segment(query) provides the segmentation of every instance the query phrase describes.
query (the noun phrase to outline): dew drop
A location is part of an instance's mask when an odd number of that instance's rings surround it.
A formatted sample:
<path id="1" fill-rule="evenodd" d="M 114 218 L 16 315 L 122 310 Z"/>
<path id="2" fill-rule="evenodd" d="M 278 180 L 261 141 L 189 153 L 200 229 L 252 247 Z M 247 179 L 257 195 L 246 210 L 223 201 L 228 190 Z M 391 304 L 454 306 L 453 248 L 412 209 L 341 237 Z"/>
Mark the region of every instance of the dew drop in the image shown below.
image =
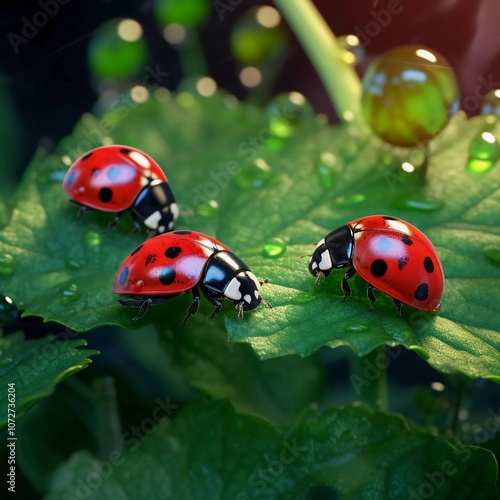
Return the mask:
<path id="1" fill-rule="evenodd" d="M 352 205 L 360 203 L 364 201 L 365 199 L 365 195 L 358 193 L 354 194 L 345 196 L 341 196 L 336 199 L 335 202 L 338 205 Z"/>
<path id="2" fill-rule="evenodd" d="M 287 138 L 294 135 L 297 125 L 303 121 L 314 118 L 314 111 L 312 106 L 303 95 L 297 92 L 291 92 L 278 94 L 267 106 L 266 111 L 269 118 L 269 128 L 274 136 L 282 138 Z"/>
<path id="3" fill-rule="evenodd" d="M 482 115 L 500 115 L 500 89 L 496 89 L 489 92 L 484 98 L 482 103 L 481 112 Z"/>
<path id="4" fill-rule="evenodd" d="M 329 152 L 323 152 L 320 157 L 315 163 L 315 169 L 317 178 L 319 183 L 322 188 L 327 189 L 331 188 L 333 184 L 335 176 L 334 168 L 337 162 L 336 156 Z"/>
<path id="5" fill-rule="evenodd" d="M 274 258 L 282 256 L 285 252 L 287 247 L 286 242 L 280 238 L 272 238 L 263 245 L 263 253 L 265 257 Z"/>
<path id="6" fill-rule="evenodd" d="M 199 204 L 195 208 L 195 212 L 199 215 L 206 217 L 215 217 L 220 215 L 220 208 L 218 202 L 215 200 L 208 200 L 207 202 Z"/>
<path id="7" fill-rule="evenodd" d="M 348 34 L 350 35 L 340 36 L 336 39 L 339 45 L 342 52 L 342 57 L 347 64 L 355 65 L 359 64 L 363 60 L 365 56 L 365 52 L 364 48 L 359 39 L 356 35 Z"/>
<path id="8" fill-rule="evenodd" d="M 87 247 L 90 248 L 95 248 L 100 246 L 102 242 L 102 238 L 100 234 L 98 232 L 94 231 L 87 231 L 84 236 L 84 240 Z"/>
<path id="9" fill-rule="evenodd" d="M 95 231 L 87 231 L 84 236 L 84 241 L 86 248 L 86 253 L 88 261 L 92 264 L 98 264 L 100 259 L 100 255 L 102 239 L 101 234 Z"/>
<path id="10" fill-rule="evenodd" d="M 16 264 L 13 256 L 9 254 L 2 254 L 4 255 L 0 255 L 0 276 L 8 276 L 12 275 L 15 271 L 16 267 Z"/>
<path id="11" fill-rule="evenodd" d="M 271 177 L 272 173 L 271 167 L 261 158 L 256 158 L 249 166 L 245 167 L 237 177 L 237 182 L 241 188 L 261 188 L 268 182 Z"/>
<path id="12" fill-rule="evenodd" d="M 81 294 L 76 284 L 72 283 L 74 284 L 71 284 L 67 287 L 62 289 L 60 293 L 60 295 L 59 302 L 62 304 L 66 304 L 74 301 L 79 299 L 81 296 Z"/>
<path id="13" fill-rule="evenodd" d="M 500 157 L 500 146 L 494 135 L 490 132 L 482 132 L 481 134 L 473 138 L 469 146 L 469 157 L 467 163 L 467 168 L 470 172 L 477 173 L 484 173 L 491 169 Z"/>
<path id="14" fill-rule="evenodd" d="M 81 264 L 79 263 L 75 260 L 68 257 L 68 258 L 65 259 L 64 264 L 65 262 L 65 267 L 70 270 L 76 270 L 81 268 Z"/>
<path id="15" fill-rule="evenodd" d="M 133 293 L 140 293 L 142 290 L 144 286 L 144 281 L 142 280 L 138 280 L 131 284 L 131 289 Z"/>
<path id="16" fill-rule="evenodd" d="M 368 330 L 368 328 L 366 325 L 354 324 L 349 324 L 344 327 L 344 331 L 347 333 L 355 333 L 364 332 Z"/>
<path id="17" fill-rule="evenodd" d="M 431 212 L 439 210 L 444 207 L 444 202 L 436 200 L 431 200 L 424 198 L 419 195 L 411 193 L 405 193 L 394 198 L 392 205 L 396 208 L 415 211 L 426 212 Z"/>
<path id="18" fill-rule="evenodd" d="M 11 365 L 13 361 L 13 357 L 12 356 L 8 356 L 0 360 L 0 368 L 4 368 L 7 366 Z"/>
<path id="19" fill-rule="evenodd" d="M 15 320 L 17 316 L 17 308 L 13 301 L 10 297 L 6 296 L 0 296 L 0 324 L 7 324 Z"/>
<path id="20" fill-rule="evenodd" d="M 500 265 L 500 247 L 489 246 L 485 248 L 484 253 L 486 258 L 493 263 L 497 265 Z"/>

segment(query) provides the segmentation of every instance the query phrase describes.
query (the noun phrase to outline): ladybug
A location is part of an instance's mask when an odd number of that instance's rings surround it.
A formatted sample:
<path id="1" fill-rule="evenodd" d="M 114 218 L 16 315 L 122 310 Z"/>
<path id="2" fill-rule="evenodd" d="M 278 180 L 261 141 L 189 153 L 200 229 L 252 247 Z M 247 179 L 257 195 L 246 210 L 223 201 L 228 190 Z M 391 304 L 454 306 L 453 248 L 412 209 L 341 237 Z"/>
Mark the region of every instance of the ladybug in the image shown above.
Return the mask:
<path id="1" fill-rule="evenodd" d="M 96 148 L 84 154 L 74 162 L 65 175 L 63 182 L 63 189 L 70 196 L 70 201 L 80 206 L 79 217 L 83 211 L 90 209 L 116 213 L 116 218 L 107 226 L 111 228 L 116 225 L 125 211 L 130 209 L 135 232 L 140 228 L 137 218 L 143 219 L 145 225 L 150 229 L 152 234 L 160 234 L 173 229 L 175 220 L 179 214 L 179 209 L 166 177 L 159 165 L 150 156 L 131 146 L 111 145 Z"/>
<path id="2" fill-rule="evenodd" d="M 401 219 L 382 215 L 374 215 L 357 219 L 333 231 L 318 243 L 309 263 L 309 271 L 316 279 L 317 285 L 323 277 L 329 276 L 331 270 L 353 266 L 345 274 L 342 281 L 343 302 L 352 294 L 348 281 L 356 272 L 368 283 L 367 293 L 372 311 L 376 299 L 373 290 L 378 289 L 392 297 L 398 314 L 400 316 L 402 303 L 421 310 L 437 312 L 442 307 L 440 303 L 444 288 L 444 276 L 442 266 L 436 251 L 429 239 L 417 228 Z"/>
<path id="3" fill-rule="evenodd" d="M 154 237 L 135 248 L 125 260 L 117 272 L 113 287 L 113 292 L 120 295 L 128 295 L 128 299 L 118 300 L 123 306 L 140 307 L 139 314 L 133 319 L 136 321 L 143 317 L 150 306 L 167 301 L 189 290 L 192 292 L 193 301 L 186 314 L 183 324 L 198 311 L 201 292 L 215 307 L 210 319 L 221 310 L 224 297 L 234 301 L 239 317 L 243 317 L 243 311 L 255 309 L 263 299 L 259 292 L 260 286 L 268 282 L 258 280 L 245 263 L 220 242 L 204 234 L 188 230 L 178 230 Z"/>

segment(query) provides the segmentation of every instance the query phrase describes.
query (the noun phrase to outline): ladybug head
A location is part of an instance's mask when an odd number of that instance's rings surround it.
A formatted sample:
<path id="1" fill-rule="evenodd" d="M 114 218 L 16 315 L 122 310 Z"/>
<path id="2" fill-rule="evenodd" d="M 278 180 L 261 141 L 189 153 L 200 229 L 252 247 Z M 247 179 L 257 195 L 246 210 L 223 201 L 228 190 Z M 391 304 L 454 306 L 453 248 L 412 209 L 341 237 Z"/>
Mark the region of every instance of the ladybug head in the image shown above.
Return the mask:
<path id="1" fill-rule="evenodd" d="M 262 298 L 259 292 L 261 284 L 252 272 L 248 271 L 242 271 L 233 278 L 228 284 L 224 292 L 225 297 L 234 301 L 236 309 L 238 309 L 238 314 L 241 318 L 243 315 L 243 311 L 252 310 L 258 306 L 262 300 Z"/>
<path id="2" fill-rule="evenodd" d="M 318 243 L 311 257 L 309 264 L 309 270 L 311 274 L 317 278 L 317 285 L 322 278 L 328 276 L 332 269 L 343 268 L 352 264 L 353 243 L 354 239 L 352 229 L 347 224 L 330 233 Z"/>
<path id="3" fill-rule="evenodd" d="M 325 240 L 324 239 L 319 242 L 314 251 L 310 259 L 308 267 L 310 272 L 313 276 L 317 277 L 317 284 L 321 278 L 329 275 L 333 265 L 330 254 L 325 244 Z"/>

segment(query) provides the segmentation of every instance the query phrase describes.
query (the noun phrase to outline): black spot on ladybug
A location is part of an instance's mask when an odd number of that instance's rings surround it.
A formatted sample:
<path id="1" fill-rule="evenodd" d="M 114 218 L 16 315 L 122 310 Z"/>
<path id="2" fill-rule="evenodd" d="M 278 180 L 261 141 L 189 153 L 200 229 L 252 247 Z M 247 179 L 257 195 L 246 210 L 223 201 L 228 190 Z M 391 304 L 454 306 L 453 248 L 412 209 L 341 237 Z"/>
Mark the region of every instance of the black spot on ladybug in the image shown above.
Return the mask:
<path id="1" fill-rule="evenodd" d="M 414 294 L 414 298 L 419 301 L 423 301 L 428 298 L 428 284 L 426 283 L 421 283 L 417 288 Z"/>
<path id="2" fill-rule="evenodd" d="M 130 256 L 132 256 L 136 254 L 136 253 L 140 251 L 143 246 L 143 244 L 140 245 L 133 250 L 130 254 Z"/>
<path id="3" fill-rule="evenodd" d="M 388 267 L 386 262 L 382 259 L 377 259 L 372 262 L 370 267 L 370 271 L 372 275 L 379 278 L 383 276 L 386 272 Z"/>
<path id="4" fill-rule="evenodd" d="M 393 221 L 398 220 L 397 218 L 389 216 L 384 216 L 382 217 L 384 220 L 388 220 Z"/>
<path id="5" fill-rule="evenodd" d="M 125 148 L 121 148 L 120 151 L 121 153 L 126 154 L 130 154 L 132 151 L 129 149 Z"/>
<path id="6" fill-rule="evenodd" d="M 407 257 L 402 258 L 402 257 L 398 259 L 398 269 L 401 270 L 408 264 L 409 260 L 409 258 Z"/>
<path id="7" fill-rule="evenodd" d="M 106 175 L 109 180 L 116 180 L 120 175 L 121 170 L 117 167 L 111 167 L 106 171 Z"/>
<path id="8" fill-rule="evenodd" d="M 167 248 L 167 249 L 164 253 L 165 257 L 170 258 L 172 259 L 177 257 L 182 251 L 183 250 L 179 247 L 175 247 L 174 246 Z"/>
<path id="9" fill-rule="evenodd" d="M 109 202 L 112 198 L 113 194 L 111 189 L 107 187 L 103 187 L 99 192 L 99 199 L 104 203 L 105 203 Z"/>
<path id="10" fill-rule="evenodd" d="M 176 272 L 172 267 L 168 266 L 161 268 L 159 275 L 159 278 L 160 282 L 164 285 L 169 285 L 173 283 L 176 277 Z"/>
<path id="11" fill-rule="evenodd" d="M 146 257 L 145 266 L 148 266 L 150 263 L 154 263 L 156 261 L 157 255 L 158 254 L 150 254 Z"/>
<path id="12" fill-rule="evenodd" d="M 128 267 L 124 267 L 120 275 L 119 280 L 119 284 L 123 286 L 126 282 L 129 274 L 129 269 Z"/>
<path id="13" fill-rule="evenodd" d="M 409 246 L 413 244 L 413 242 L 411 238 L 407 235 L 403 235 L 402 238 L 402 242 L 407 245 Z"/>
<path id="14" fill-rule="evenodd" d="M 91 155 L 92 157 L 93 152 L 90 152 L 88 153 L 80 159 L 82 160 L 80 161 L 83 161 L 87 160 Z"/>
<path id="15" fill-rule="evenodd" d="M 98 168 L 93 168 L 90 174 L 91 177 L 99 173 L 100 169 Z"/>
<path id="16" fill-rule="evenodd" d="M 424 266 L 425 270 L 429 273 L 433 273 L 434 269 L 434 265 L 431 258 L 428 255 L 424 260 Z"/>
<path id="17" fill-rule="evenodd" d="M 173 234 L 182 235 L 191 234 L 192 232 L 193 231 L 185 230 L 177 230 L 179 231 L 174 231 Z"/>

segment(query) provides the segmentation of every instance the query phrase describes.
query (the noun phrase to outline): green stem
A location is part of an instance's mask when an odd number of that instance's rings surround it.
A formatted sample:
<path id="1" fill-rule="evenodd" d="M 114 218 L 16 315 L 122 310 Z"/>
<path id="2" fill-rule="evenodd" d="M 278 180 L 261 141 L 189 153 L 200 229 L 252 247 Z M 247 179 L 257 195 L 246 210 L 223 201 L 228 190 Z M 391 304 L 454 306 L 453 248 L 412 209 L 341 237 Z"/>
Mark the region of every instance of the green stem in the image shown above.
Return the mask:
<path id="1" fill-rule="evenodd" d="M 388 397 L 387 374 L 386 370 L 387 360 L 385 352 L 383 347 L 378 347 L 366 355 L 360 358 L 352 354 L 350 363 L 351 373 L 350 380 L 353 386 L 357 399 L 366 403 L 374 408 L 385 411 L 388 411 Z"/>
<path id="2" fill-rule="evenodd" d="M 342 50 L 339 46 L 333 33 L 314 5 L 310 0 L 273 0 L 287 21 L 309 57 L 323 83 L 333 105 L 340 119 L 345 122 L 354 123 L 359 129 L 367 130 L 361 111 L 361 83 L 353 67 L 343 59 Z"/>

